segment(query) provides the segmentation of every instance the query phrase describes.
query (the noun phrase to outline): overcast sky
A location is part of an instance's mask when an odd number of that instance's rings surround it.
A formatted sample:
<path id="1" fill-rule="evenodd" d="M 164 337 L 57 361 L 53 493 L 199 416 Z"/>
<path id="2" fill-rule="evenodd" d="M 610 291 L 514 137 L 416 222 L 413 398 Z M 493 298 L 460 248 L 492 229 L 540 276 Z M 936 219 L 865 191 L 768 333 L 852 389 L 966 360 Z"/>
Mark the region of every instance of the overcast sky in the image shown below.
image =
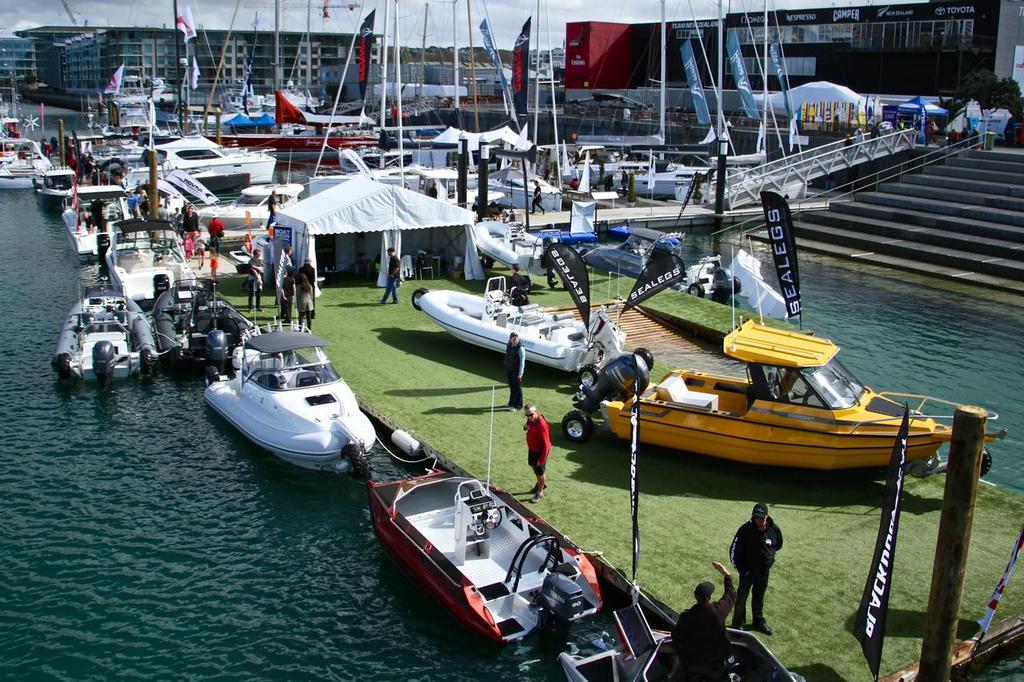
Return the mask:
<path id="1" fill-rule="evenodd" d="M 546 49 L 549 24 L 552 46 L 562 45 L 565 22 L 586 21 L 636 22 L 659 20 L 661 4 L 656 0 L 542 0 L 539 19 L 533 22 L 534 45 Z M 87 19 L 89 26 L 158 26 L 173 23 L 173 0 L 66 0 L 82 24 Z M 452 8 L 450 0 L 400 0 L 400 36 L 404 45 L 418 46 L 422 39 L 425 9 L 428 4 L 427 44 L 449 46 L 452 41 Z M 488 15 L 500 49 L 509 49 L 526 18 L 537 12 L 537 0 L 471 0 L 474 26 Z M 68 25 L 69 21 L 60 0 L 36 0 L 26 3 L 15 0 L 0 0 L 0 25 L 17 30 L 43 24 Z M 359 2 L 350 4 L 348 0 L 328 0 L 330 19 L 321 18 L 324 0 L 309 0 L 312 7 L 312 30 L 350 32 L 357 24 Z M 179 0 L 179 8 L 190 4 L 196 22 L 210 28 L 224 29 L 230 25 L 234 2 L 230 0 Z M 707 0 L 666 0 L 667 20 L 688 20 L 695 14 L 699 18 L 715 17 L 717 3 Z M 259 12 L 261 28 L 273 28 L 273 0 L 241 0 L 235 29 L 249 29 L 255 13 Z M 282 29 L 305 31 L 307 0 L 281 0 Z M 877 4 L 899 4 L 866 0 L 773 0 L 770 9 Z M 466 0 L 457 0 L 457 18 L 460 46 L 467 46 L 467 23 Z M 763 5 L 755 0 L 724 0 L 724 11 L 762 11 Z M 382 29 L 384 0 L 365 0 L 363 14 L 374 8 L 378 8 L 377 33 Z M 478 47 L 481 41 L 479 31 L 475 30 L 473 40 Z"/>

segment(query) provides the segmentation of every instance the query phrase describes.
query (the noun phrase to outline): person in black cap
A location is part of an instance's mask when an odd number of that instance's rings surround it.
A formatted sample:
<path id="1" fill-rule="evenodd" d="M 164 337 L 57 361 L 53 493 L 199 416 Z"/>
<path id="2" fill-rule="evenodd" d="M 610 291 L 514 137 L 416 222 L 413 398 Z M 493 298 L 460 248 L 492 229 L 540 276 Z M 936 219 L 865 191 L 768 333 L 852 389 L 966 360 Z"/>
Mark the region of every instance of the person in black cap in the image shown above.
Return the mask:
<path id="1" fill-rule="evenodd" d="M 781 531 L 768 514 L 768 506 L 760 502 L 753 506 L 751 519 L 740 527 L 735 534 L 730 551 L 731 559 L 740 576 L 738 597 L 732 622 L 732 628 L 743 628 L 745 624 L 747 594 L 753 591 L 752 608 L 752 628 L 768 635 L 772 635 L 772 630 L 765 621 L 763 611 L 764 598 L 768 584 L 770 570 L 775 560 L 775 554 L 783 547 L 783 536 Z"/>
<path id="2" fill-rule="evenodd" d="M 509 297 L 511 305 L 521 306 L 529 304 L 529 294 L 531 287 L 531 283 L 529 277 L 521 273 L 518 265 L 511 265 L 512 274 L 509 279 L 510 289 Z"/>
<path id="3" fill-rule="evenodd" d="M 716 587 L 710 582 L 702 582 L 694 589 L 695 605 L 681 614 L 672 632 L 672 645 L 678 655 L 678 662 L 671 679 L 680 682 L 724 682 L 727 678 L 726 663 L 729 653 L 729 644 L 726 633 L 726 618 L 736 602 L 737 593 L 730 573 L 720 562 L 712 562 L 712 566 L 724 577 L 724 594 L 717 602 L 710 601 Z"/>

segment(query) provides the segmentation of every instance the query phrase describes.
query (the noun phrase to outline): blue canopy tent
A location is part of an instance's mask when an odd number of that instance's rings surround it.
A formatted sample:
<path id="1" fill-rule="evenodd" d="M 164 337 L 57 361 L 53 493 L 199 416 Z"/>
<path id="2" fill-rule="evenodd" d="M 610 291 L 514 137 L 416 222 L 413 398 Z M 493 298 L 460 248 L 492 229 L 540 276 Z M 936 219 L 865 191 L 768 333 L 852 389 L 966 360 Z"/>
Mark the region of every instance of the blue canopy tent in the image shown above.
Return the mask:
<path id="1" fill-rule="evenodd" d="M 949 111 L 935 104 L 926 102 L 922 97 L 918 96 L 898 105 L 898 113 L 920 114 L 923 107 L 924 113 L 928 116 L 943 116 L 948 117 Z"/>
<path id="2" fill-rule="evenodd" d="M 275 125 L 275 119 L 264 112 L 259 118 L 249 118 L 240 113 L 233 117 L 222 122 L 224 126 L 234 128 L 271 127 Z"/>

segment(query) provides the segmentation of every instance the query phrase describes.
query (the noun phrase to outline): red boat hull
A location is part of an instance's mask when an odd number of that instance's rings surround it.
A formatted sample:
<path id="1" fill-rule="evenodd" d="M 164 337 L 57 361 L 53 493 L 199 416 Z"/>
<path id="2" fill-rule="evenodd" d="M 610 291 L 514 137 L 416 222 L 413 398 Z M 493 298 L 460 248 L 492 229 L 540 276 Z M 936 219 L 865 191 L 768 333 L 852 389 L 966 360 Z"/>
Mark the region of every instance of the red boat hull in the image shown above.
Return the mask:
<path id="1" fill-rule="evenodd" d="M 281 135 L 275 134 L 245 134 L 227 135 L 221 134 L 221 144 L 227 146 L 262 149 L 262 150 L 285 151 L 318 153 L 323 145 L 324 141 L 324 136 Z M 374 136 L 329 136 L 327 146 L 331 149 L 370 147 L 377 147 L 379 140 Z"/>

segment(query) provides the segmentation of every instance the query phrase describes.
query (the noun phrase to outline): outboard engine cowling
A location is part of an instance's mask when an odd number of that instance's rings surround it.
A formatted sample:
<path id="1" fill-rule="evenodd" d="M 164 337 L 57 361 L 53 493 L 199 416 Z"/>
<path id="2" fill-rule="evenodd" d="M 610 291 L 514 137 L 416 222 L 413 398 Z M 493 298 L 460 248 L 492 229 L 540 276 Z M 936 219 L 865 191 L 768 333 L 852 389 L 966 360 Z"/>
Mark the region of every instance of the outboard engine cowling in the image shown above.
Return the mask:
<path id="1" fill-rule="evenodd" d="M 93 372 L 101 383 L 105 383 L 113 377 L 116 360 L 116 351 L 114 346 L 110 341 L 102 340 L 95 344 L 92 351 Z"/>
<path id="2" fill-rule="evenodd" d="M 621 354 L 607 362 L 600 371 L 596 383 L 589 387 L 581 386 L 573 401 L 577 408 L 587 413 L 597 412 L 602 400 L 625 400 L 635 393 L 641 393 L 646 390 L 649 384 L 649 368 L 644 356 L 638 353 Z"/>
<path id="3" fill-rule="evenodd" d="M 153 298 L 156 299 L 164 292 L 169 290 L 171 285 L 170 278 L 167 274 L 162 273 L 153 276 Z"/>
<path id="4" fill-rule="evenodd" d="M 542 612 L 541 625 L 563 636 L 567 635 L 570 624 L 581 617 L 591 606 L 585 598 L 583 590 L 572 577 L 576 569 L 570 564 L 563 564 L 546 576 L 537 599 Z"/>
<path id="5" fill-rule="evenodd" d="M 206 340 L 208 361 L 218 368 L 222 373 L 226 365 L 228 349 L 228 340 L 227 335 L 223 330 L 215 329 L 208 333 Z"/>
<path id="6" fill-rule="evenodd" d="M 711 297 L 713 301 L 720 303 L 727 302 L 732 294 L 733 279 L 730 273 L 725 268 L 718 266 L 714 271 L 712 277 L 712 288 Z"/>

